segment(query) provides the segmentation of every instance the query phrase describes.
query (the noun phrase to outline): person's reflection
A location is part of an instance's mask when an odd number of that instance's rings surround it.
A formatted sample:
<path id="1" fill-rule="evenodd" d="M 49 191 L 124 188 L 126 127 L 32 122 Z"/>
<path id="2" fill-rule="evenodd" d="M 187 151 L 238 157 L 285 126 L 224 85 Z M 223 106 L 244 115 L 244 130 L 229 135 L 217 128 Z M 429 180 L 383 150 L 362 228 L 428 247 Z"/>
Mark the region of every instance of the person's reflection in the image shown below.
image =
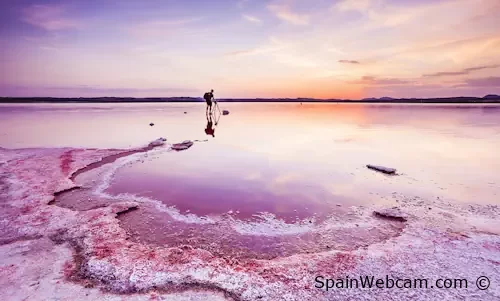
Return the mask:
<path id="1" fill-rule="evenodd" d="M 211 136 L 215 137 L 214 132 L 215 134 L 215 129 L 213 127 L 212 114 L 208 114 L 207 117 L 207 123 L 206 127 L 205 132 L 207 135 L 213 135 Z"/>

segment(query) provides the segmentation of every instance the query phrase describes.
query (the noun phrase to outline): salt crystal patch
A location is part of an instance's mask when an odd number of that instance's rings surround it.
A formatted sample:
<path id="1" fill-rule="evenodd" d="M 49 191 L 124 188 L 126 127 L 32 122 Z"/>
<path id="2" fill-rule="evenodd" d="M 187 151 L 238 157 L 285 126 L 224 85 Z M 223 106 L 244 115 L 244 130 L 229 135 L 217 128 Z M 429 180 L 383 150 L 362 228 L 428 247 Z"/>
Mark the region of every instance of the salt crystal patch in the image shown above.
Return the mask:
<path id="1" fill-rule="evenodd" d="M 291 224 L 287 223 L 281 219 L 277 219 L 275 215 L 271 213 L 262 213 L 256 216 L 260 221 L 249 221 L 233 220 L 232 225 L 236 232 L 243 235 L 279 236 L 283 235 L 300 234 L 309 232 L 314 230 L 314 224 L 310 222 L 313 219 L 307 219 Z"/>

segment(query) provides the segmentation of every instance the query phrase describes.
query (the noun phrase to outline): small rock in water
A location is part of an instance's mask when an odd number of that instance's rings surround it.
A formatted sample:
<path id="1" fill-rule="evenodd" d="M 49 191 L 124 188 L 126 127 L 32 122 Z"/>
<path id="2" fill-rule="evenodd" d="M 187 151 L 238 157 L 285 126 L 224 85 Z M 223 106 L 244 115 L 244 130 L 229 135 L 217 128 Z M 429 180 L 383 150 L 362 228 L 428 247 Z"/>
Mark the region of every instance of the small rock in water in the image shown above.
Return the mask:
<path id="1" fill-rule="evenodd" d="M 184 112 L 184 114 L 187 114 L 187 112 Z"/>
<path id="2" fill-rule="evenodd" d="M 398 207 L 392 207 L 394 208 L 389 208 L 385 209 L 375 210 L 374 213 L 376 216 L 388 219 L 396 220 L 404 222 L 407 220 L 407 215 L 401 211 Z"/>
<path id="3" fill-rule="evenodd" d="M 164 145 L 166 140 L 166 139 L 161 137 L 149 143 L 149 147 L 150 146 L 154 147 Z"/>
<path id="4" fill-rule="evenodd" d="M 387 174 L 394 174 L 396 173 L 396 169 L 392 168 L 390 168 L 382 166 L 372 165 L 369 164 L 365 166 L 370 169 L 371 169 Z"/>
<path id="5" fill-rule="evenodd" d="M 229 111 L 227 110 L 223 110 L 222 113 L 224 115 L 228 115 L 229 113 Z"/>
<path id="6" fill-rule="evenodd" d="M 152 122 L 148 125 L 153 126 L 154 126 L 154 122 L 153 124 Z"/>
<path id="7" fill-rule="evenodd" d="M 186 140 L 181 143 L 173 144 L 171 148 L 178 151 L 185 150 L 189 148 L 193 145 L 193 142 L 189 140 Z"/>

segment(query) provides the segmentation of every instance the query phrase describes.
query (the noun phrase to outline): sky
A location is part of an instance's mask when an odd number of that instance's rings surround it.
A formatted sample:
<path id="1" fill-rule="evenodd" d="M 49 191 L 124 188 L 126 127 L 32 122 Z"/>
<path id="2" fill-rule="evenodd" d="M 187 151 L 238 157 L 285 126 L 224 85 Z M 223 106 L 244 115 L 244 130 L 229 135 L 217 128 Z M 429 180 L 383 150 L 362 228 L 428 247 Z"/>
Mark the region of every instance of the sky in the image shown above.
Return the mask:
<path id="1" fill-rule="evenodd" d="M 481 96 L 500 93 L 500 0 L 222 0 L 216 1 L 194 0 L 65 0 L 1 0 L 0 8 L 0 96 L 100 97 L 104 96 L 137 97 L 202 96 L 205 91 L 215 89 L 215 98 L 300 97 L 356 99 L 371 97 L 416 97 Z"/>

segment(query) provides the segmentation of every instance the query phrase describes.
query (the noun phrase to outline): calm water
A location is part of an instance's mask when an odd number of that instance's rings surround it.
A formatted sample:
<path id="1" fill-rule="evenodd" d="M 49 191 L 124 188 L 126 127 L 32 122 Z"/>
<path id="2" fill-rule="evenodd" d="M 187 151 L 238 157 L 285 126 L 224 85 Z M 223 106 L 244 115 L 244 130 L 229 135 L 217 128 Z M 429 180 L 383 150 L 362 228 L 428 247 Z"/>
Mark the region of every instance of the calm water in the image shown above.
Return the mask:
<path id="1" fill-rule="evenodd" d="M 451 201 L 500 204 L 500 106 L 488 105 L 384 105 L 344 104 L 220 104 L 221 109 L 228 109 L 231 114 L 220 118 L 213 137 L 205 132 L 207 124 L 203 104 L 185 104 L 84 104 L 0 105 L 0 146 L 10 148 L 41 147 L 78 147 L 123 148 L 140 146 L 161 136 L 173 143 L 189 139 L 205 140 L 182 152 L 166 152 L 143 162 L 124 168 L 117 173 L 108 191 L 112 193 L 129 192 L 156 199 L 185 211 L 201 215 L 217 215 L 230 211 L 242 218 L 248 218 L 259 212 L 270 212 L 288 221 L 313 216 L 320 218 L 333 210 L 352 205 L 392 202 L 396 193 L 430 199 L 440 197 Z M 390 177 L 366 169 L 365 164 L 377 164 L 397 168 L 401 175 Z"/>

